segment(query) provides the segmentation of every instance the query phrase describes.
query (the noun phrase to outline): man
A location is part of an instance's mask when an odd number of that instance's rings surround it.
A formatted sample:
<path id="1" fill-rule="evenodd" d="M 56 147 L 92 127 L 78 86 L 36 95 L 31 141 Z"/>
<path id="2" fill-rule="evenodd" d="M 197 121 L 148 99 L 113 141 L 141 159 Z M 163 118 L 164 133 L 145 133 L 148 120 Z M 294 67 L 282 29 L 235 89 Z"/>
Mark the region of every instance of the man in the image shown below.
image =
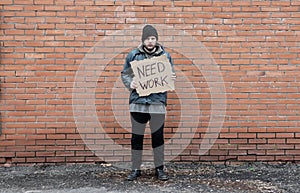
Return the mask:
<path id="1" fill-rule="evenodd" d="M 134 78 L 133 70 L 132 70 L 130 62 L 137 60 L 142 60 L 147 59 L 165 54 L 168 58 L 173 68 L 173 63 L 170 54 L 164 50 L 163 46 L 158 43 L 158 34 L 156 29 L 152 25 L 147 25 L 143 27 L 142 38 L 142 44 L 130 52 L 126 58 L 123 71 L 121 73 L 122 80 L 124 84 L 130 91 L 130 96 L 129 100 L 132 129 L 131 145 L 132 161 L 132 170 L 127 179 L 131 181 L 135 180 L 142 174 L 140 169 L 142 161 L 143 142 L 145 129 L 147 122 L 149 122 L 151 133 L 152 146 L 154 155 L 155 174 L 159 180 L 165 181 L 169 179 L 164 170 L 164 126 L 166 109 L 167 99 L 167 92 L 159 93 L 153 93 L 147 96 L 140 97 L 135 89 L 139 86 L 138 85 Z M 176 78 L 175 74 L 173 69 L 172 79 Z"/>

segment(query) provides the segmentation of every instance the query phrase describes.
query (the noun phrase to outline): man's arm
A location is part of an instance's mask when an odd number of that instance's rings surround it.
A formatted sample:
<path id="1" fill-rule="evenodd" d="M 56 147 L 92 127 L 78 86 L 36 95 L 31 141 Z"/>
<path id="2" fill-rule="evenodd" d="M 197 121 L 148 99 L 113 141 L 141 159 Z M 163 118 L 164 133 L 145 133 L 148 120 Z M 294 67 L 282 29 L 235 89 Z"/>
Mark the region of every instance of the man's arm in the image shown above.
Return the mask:
<path id="1" fill-rule="evenodd" d="M 172 59 L 169 53 L 167 52 L 166 51 L 166 55 L 169 60 L 170 63 L 172 68 L 172 75 L 171 77 L 174 81 L 176 78 L 176 72 L 175 74 L 174 64 Z"/>
<path id="2" fill-rule="evenodd" d="M 127 89 L 131 91 L 132 90 L 134 89 L 132 87 L 131 89 L 131 84 L 133 80 L 134 75 L 130 63 L 132 61 L 131 57 L 132 59 L 132 53 L 129 53 L 126 58 L 125 61 L 125 63 L 123 69 L 121 73 L 121 76 L 123 83 Z"/>

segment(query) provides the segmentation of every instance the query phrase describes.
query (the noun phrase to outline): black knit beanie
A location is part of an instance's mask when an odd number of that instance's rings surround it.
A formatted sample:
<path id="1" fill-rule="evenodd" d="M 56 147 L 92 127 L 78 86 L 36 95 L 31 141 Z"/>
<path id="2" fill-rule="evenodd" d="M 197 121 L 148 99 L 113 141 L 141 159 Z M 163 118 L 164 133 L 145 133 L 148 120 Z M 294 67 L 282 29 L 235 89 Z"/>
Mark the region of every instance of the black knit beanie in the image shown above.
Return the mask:
<path id="1" fill-rule="evenodd" d="M 151 25 L 147 25 L 145 26 L 144 26 L 142 34 L 142 42 L 150 36 L 155 36 L 158 41 L 158 34 L 156 29 Z"/>

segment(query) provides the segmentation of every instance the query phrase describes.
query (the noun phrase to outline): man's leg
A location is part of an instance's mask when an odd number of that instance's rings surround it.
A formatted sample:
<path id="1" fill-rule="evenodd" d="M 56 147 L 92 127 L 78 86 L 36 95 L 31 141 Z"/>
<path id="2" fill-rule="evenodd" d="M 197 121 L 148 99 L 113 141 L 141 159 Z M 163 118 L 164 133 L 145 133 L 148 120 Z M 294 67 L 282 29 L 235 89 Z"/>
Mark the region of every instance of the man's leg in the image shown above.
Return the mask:
<path id="1" fill-rule="evenodd" d="M 149 114 L 135 112 L 131 112 L 132 135 L 131 140 L 131 150 L 132 170 L 131 174 L 126 178 L 129 180 L 134 180 L 141 175 L 140 172 L 140 167 L 142 163 L 143 144 L 144 134 L 147 121 L 148 123 L 149 118 Z"/>
<path id="2" fill-rule="evenodd" d="M 165 114 L 151 114 L 150 122 L 149 122 L 151 130 L 152 144 L 153 151 L 154 157 L 154 163 L 157 177 L 161 180 L 168 180 L 168 178 L 166 174 L 165 174 L 163 170 L 164 168 L 164 130 Z"/>

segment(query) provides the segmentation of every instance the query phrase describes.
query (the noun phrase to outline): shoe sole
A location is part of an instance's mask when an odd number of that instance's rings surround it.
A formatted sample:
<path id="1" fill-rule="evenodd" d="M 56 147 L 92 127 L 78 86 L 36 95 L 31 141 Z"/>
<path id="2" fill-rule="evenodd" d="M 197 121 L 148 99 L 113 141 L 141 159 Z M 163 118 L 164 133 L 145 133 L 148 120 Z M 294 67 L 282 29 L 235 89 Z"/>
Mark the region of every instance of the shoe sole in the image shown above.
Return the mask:
<path id="1" fill-rule="evenodd" d="M 169 178 L 158 178 L 158 180 L 165 181 L 169 180 Z"/>
<path id="2" fill-rule="evenodd" d="M 137 176 L 137 177 L 132 179 L 130 178 L 126 178 L 127 181 L 133 181 L 138 179 L 138 177 L 142 176 L 141 175 Z"/>

